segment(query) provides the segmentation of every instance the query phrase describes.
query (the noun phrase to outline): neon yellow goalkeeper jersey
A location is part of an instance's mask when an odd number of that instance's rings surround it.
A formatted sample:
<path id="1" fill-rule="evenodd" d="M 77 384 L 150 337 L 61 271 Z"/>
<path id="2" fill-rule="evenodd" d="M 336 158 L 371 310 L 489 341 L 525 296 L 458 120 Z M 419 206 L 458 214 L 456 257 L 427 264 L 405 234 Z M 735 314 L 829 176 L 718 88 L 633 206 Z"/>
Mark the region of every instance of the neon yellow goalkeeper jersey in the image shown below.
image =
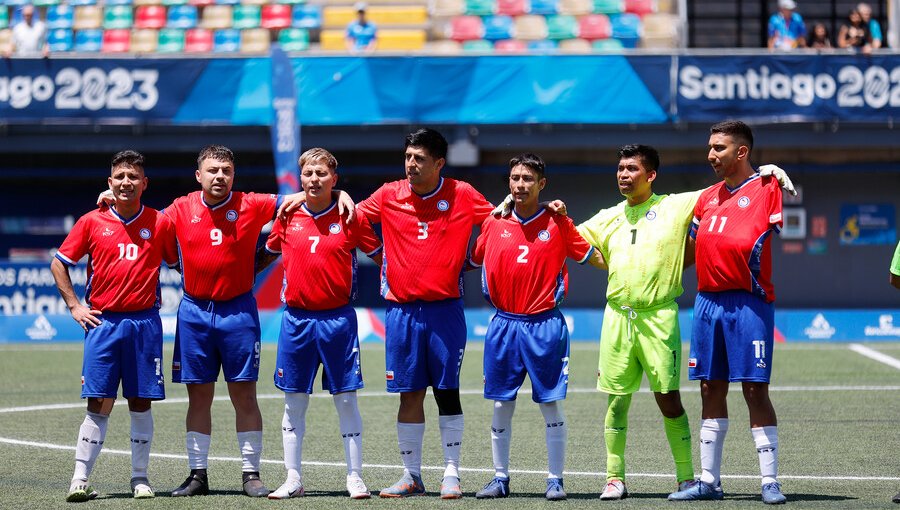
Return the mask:
<path id="1" fill-rule="evenodd" d="M 578 231 L 587 241 L 601 252 L 609 267 L 609 280 L 607 292 L 607 300 L 618 305 L 630 306 L 637 309 L 653 308 L 671 301 L 683 293 L 682 282 L 685 241 L 700 191 L 667 195 L 652 195 L 646 202 L 634 207 L 628 206 L 627 201 L 623 201 L 615 206 L 601 211 L 577 227 Z"/>

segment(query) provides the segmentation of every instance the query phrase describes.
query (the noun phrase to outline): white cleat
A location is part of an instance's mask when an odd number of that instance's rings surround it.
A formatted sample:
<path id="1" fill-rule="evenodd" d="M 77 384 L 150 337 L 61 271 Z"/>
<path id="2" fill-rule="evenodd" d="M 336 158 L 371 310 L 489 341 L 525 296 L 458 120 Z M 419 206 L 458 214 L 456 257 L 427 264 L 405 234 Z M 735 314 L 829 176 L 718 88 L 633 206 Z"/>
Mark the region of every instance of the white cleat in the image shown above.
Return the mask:
<path id="1" fill-rule="evenodd" d="M 600 500 L 620 500 L 628 497 L 628 493 L 623 481 L 616 479 L 614 479 L 609 481 L 600 496 Z"/>
<path id="2" fill-rule="evenodd" d="M 147 478 L 134 478 L 130 481 L 134 499 L 150 499 L 155 497 L 154 491 L 151 487 Z"/>
<path id="3" fill-rule="evenodd" d="M 304 495 L 304 488 L 300 480 L 287 480 L 276 490 L 268 494 L 268 499 L 277 500 L 287 499 L 301 497 Z"/>
<path id="4" fill-rule="evenodd" d="M 366 499 L 370 498 L 371 494 L 362 479 L 358 474 L 347 475 L 347 480 L 346 484 L 347 490 L 351 499 Z"/>

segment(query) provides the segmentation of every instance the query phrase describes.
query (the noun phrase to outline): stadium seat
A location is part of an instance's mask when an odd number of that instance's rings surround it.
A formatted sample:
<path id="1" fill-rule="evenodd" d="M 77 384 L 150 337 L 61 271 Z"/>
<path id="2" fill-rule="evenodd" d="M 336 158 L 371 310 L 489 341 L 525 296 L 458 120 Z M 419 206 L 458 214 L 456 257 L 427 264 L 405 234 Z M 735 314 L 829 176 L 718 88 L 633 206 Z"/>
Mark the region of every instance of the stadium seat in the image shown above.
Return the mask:
<path id="1" fill-rule="evenodd" d="M 547 24 L 545 16 L 533 15 L 523 15 L 515 18 L 515 28 L 514 33 L 516 38 L 527 41 L 542 40 L 547 38 Z"/>
<path id="2" fill-rule="evenodd" d="M 320 32 L 320 49 L 327 51 L 339 51 L 346 52 L 345 41 L 345 31 L 338 29 L 325 29 Z"/>
<path id="3" fill-rule="evenodd" d="M 132 0 L 134 6 L 160 5 L 161 5 L 161 0 Z"/>
<path id="4" fill-rule="evenodd" d="M 133 30 L 131 34 L 131 52 L 138 53 L 153 53 L 157 51 L 159 38 L 158 30 L 150 28 L 142 29 Z"/>
<path id="5" fill-rule="evenodd" d="M 270 4 L 262 6 L 261 19 L 261 27 L 268 29 L 276 29 L 291 27 L 291 6 L 280 4 Z"/>
<path id="6" fill-rule="evenodd" d="M 233 16 L 232 11 L 232 7 L 228 5 L 209 5 L 204 8 L 202 12 L 201 27 L 212 30 L 218 29 L 231 28 Z"/>
<path id="7" fill-rule="evenodd" d="M 488 16 L 483 19 L 484 27 L 484 39 L 491 41 L 503 40 L 512 38 L 512 31 L 514 26 L 513 17 L 502 15 L 495 16 Z"/>
<path id="8" fill-rule="evenodd" d="M 198 7 L 203 7 L 215 4 L 215 0 L 189 0 L 187 4 L 192 5 Z"/>
<path id="9" fill-rule="evenodd" d="M 278 42 L 282 49 L 287 52 L 305 51 L 309 49 L 310 39 L 308 30 L 296 28 L 286 28 L 279 31 Z"/>
<path id="10" fill-rule="evenodd" d="M 231 53 L 240 51 L 241 39 L 241 31 L 233 28 L 215 30 L 213 42 L 212 51 L 218 53 Z"/>
<path id="11" fill-rule="evenodd" d="M 654 4 L 655 0 L 625 0 L 624 9 L 625 12 L 632 13 L 641 16 L 652 13 L 656 11 Z"/>
<path id="12" fill-rule="evenodd" d="M 47 28 L 51 30 L 56 29 L 71 29 L 74 24 L 74 9 L 70 6 L 66 4 L 52 6 L 47 8 L 46 22 Z M 0 8 L 0 14 L 7 11 L 5 8 Z M 2 20 L 0 20 L 0 25 L 2 25 Z"/>
<path id="13" fill-rule="evenodd" d="M 213 45 L 213 32 L 210 30 L 202 28 L 198 28 L 185 31 L 185 38 L 184 51 L 187 53 L 203 53 L 212 51 Z"/>
<path id="14" fill-rule="evenodd" d="M 606 52 L 616 52 L 622 50 L 624 47 L 618 39 L 599 39 L 592 42 L 592 47 L 595 51 Z"/>
<path id="15" fill-rule="evenodd" d="M 656 5 L 656 12 L 661 13 L 673 13 L 677 12 L 677 0 L 657 0 Z"/>
<path id="16" fill-rule="evenodd" d="M 174 6 L 187 5 L 189 4 L 188 0 L 162 0 L 162 5 L 169 7 Z"/>
<path id="17" fill-rule="evenodd" d="M 134 27 L 140 29 L 145 29 L 149 28 L 158 29 L 166 26 L 166 20 L 167 16 L 166 7 L 158 5 L 145 5 L 135 8 L 135 14 Z"/>
<path id="18" fill-rule="evenodd" d="M 103 28 L 108 30 L 113 29 L 123 29 L 130 28 L 134 23 L 132 9 L 130 6 L 122 5 L 112 5 L 106 7 L 104 13 Z M 107 39 L 104 36 L 104 41 Z"/>
<path id="19" fill-rule="evenodd" d="M 573 39 L 561 40 L 558 47 L 560 52 L 565 53 L 576 53 L 583 54 L 592 52 L 592 47 L 590 42 L 584 39 L 577 38 Z"/>
<path id="20" fill-rule="evenodd" d="M 131 6 L 132 4 L 132 0 L 104 0 L 103 2 L 99 2 L 101 3 L 107 7 L 117 5 L 122 5 Z"/>
<path id="21" fill-rule="evenodd" d="M 552 15 L 558 13 L 558 0 L 531 0 L 530 4 L 529 13 L 537 15 Z"/>
<path id="22" fill-rule="evenodd" d="M 524 53 L 527 49 L 526 42 L 518 39 L 509 39 L 505 40 L 496 41 L 494 46 L 496 51 L 502 53 Z"/>
<path id="23" fill-rule="evenodd" d="M 640 37 L 641 23 L 640 19 L 637 15 L 630 13 L 625 13 L 611 17 L 612 37 L 621 41 L 624 48 L 635 48 Z"/>
<path id="24" fill-rule="evenodd" d="M 11 51 L 11 44 L 12 36 L 11 29 L 0 29 L 0 53 L 5 54 Z"/>
<path id="25" fill-rule="evenodd" d="M 56 5 L 60 4 L 60 0 L 32 0 L 32 5 L 36 7 L 46 7 Z"/>
<path id="26" fill-rule="evenodd" d="M 76 31 L 91 29 L 99 29 L 102 25 L 103 17 L 101 8 L 95 5 L 83 5 L 75 8 L 73 27 Z M 76 47 L 77 45 L 77 35 L 76 37 Z"/>
<path id="27" fill-rule="evenodd" d="M 261 21 L 261 15 L 260 6 L 256 5 L 236 5 L 233 9 L 233 22 L 232 27 L 238 29 L 247 29 L 260 27 Z"/>
<path id="28" fill-rule="evenodd" d="M 624 10 L 623 0 L 593 0 L 593 13 L 612 14 L 617 14 L 623 12 Z"/>
<path id="29" fill-rule="evenodd" d="M 63 28 L 48 30 L 48 37 L 47 41 L 50 52 L 67 52 L 72 50 L 74 43 L 74 36 L 72 30 Z"/>
<path id="30" fill-rule="evenodd" d="M 268 4 L 268 0 L 241 0 L 242 5 L 258 5 L 260 6 Z"/>
<path id="31" fill-rule="evenodd" d="M 96 5 L 97 1 L 98 0 L 71 0 L 66 3 L 71 7 L 74 7 L 88 5 Z"/>
<path id="32" fill-rule="evenodd" d="M 558 9 L 559 14 L 577 16 L 588 14 L 592 12 L 593 8 L 592 0 L 559 0 Z"/>
<path id="33" fill-rule="evenodd" d="M 94 28 L 94 29 L 78 30 L 75 35 L 75 51 L 80 52 L 98 52 L 101 50 L 103 39 L 103 30 Z"/>
<path id="34" fill-rule="evenodd" d="M 579 37 L 591 41 L 599 39 L 607 39 L 613 34 L 609 17 L 603 14 L 591 14 L 579 18 Z"/>
<path id="35" fill-rule="evenodd" d="M 271 45 L 271 34 L 269 30 L 262 28 L 254 28 L 252 29 L 246 29 L 241 31 L 241 36 L 240 51 L 243 53 L 250 53 L 257 54 L 268 53 Z"/>
<path id="36" fill-rule="evenodd" d="M 198 14 L 197 7 L 192 5 L 176 5 L 169 7 L 168 12 L 166 26 L 170 28 L 177 28 L 184 29 L 195 28 L 198 24 Z"/>
<path id="37" fill-rule="evenodd" d="M 275 3 L 291 5 L 297 4 L 301 4 L 306 3 L 306 0 L 275 0 Z"/>
<path id="38" fill-rule="evenodd" d="M 480 39 L 478 40 L 472 40 L 466 41 L 462 43 L 462 47 L 465 52 L 486 53 L 493 53 L 494 49 L 493 44 L 489 41 Z"/>
<path id="39" fill-rule="evenodd" d="M 449 38 L 459 42 L 464 41 L 481 39 L 485 33 L 485 29 L 482 18 L 478 16 L 459 16 L 451 19 L 450 31 Z"/>
<path id="40" fill-rule="evenodd" d="M 465 15 L 471 15 L 482 16 L 494 14 L 496 5 L 494 0 L 465 0 Z"/>
<path id="41" fill-rule="evenodd" d="M 426 31 L 423 29 L 386 29 L 379 30 L 376 45 L 376 50 L 381 51 L 416 51 L 424 49 L 427 39 Z"/>
<path id="42" fill-rule="evenodd" d="M 216 4 L 223 5 L 232 5 L 230 6 L 238 5 L 240 4 L 240 0 L 216 0 Z"/>
<path id="43" fill-rule="evenodd" d="M 675 48 L 678 44 L 678 29 L 679 25 L 677 16 L 667 13 L 652 13 L 643 16 L 643 31 L 641 39 L 641 46 L 645 48 Z"/>
<path id="44" fill-rule="evenodd" d="M 545 39 L 542 40 L 535 40 L 527 42 L 527 47 L 528 51 L 532 52 L 541 53 L 556 52 L 557 48 L 557 44 L 556 41 Z"/>
<path id="45" fill-rule="evenodd" d="M 429 46 L 429 53 L 440 55 L 455 55 L 461 53 L 462 47 L 459 42 L 447 39 L 443 39 L 432 42 Z"/>
<path id="46" fill-rule="evenodd" d="M 184 51 L 185 47 L 185 33 L 183 29 L 169 28 L 160 29 L 157 50 L 158 53 L 180 53 Z"/>
<path id="47" fill-rule="evenodd" d="M 292 26 L 296 28 L 305 28 L 310 29 L 321 28 L 322 24 L 322 15 L 320 7 L 317 5 L 301 5 L 294 5 L 292 9 Z"/>
<path id="48" fill-rule="evenodd" d="M 564 15 L 555 15 L 547 17 L 547 25 L 548 33 L 547 38 L 553 40 L 559 40 L 572 39 L 578 37 L 578 21 L 574 16 Z"/>
<path id="49" fill-rule="evenodd" d="M 124 29 L 109 29 L 104 31 L 102 42 L 101 52 L 106 53 L 117 53 L 128 52 L 130 47 L 130 30 Z"/>
<path id="50" fill-rule="evenodd" d="M 433 0 L 430 6 L 429 10 L 432 17 L 449 17 L 463 14 L 465 8 L 465 4 L 463 0 Z"/>
<path id="51" fill-rule="evenodd" d="M 496 10 L 496 14 L 511 16 L 516 16 L 528 13 L 528 7 L 525 0 L 497 0 Z"/>
<path id="52" fill-rule="evenodd" d="M 8 10 L 5 5 L 0 5 L 0 29 L 8 28 L 9 24 L 9 19 Z"/>

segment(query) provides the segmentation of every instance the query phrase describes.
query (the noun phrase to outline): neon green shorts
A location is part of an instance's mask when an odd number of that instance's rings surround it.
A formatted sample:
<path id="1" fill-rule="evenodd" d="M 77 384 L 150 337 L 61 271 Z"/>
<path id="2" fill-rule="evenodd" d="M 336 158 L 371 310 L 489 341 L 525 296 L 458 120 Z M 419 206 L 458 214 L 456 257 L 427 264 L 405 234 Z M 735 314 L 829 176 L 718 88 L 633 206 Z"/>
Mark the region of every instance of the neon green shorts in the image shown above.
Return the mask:
<path id="1" fill-rule="evenodd" d="M 639 389 L 643 372 L 647 375 L 651 391 L 665 393 L 678 390 L 680 386 L 680 370 L 682 353 L 677 304 L 673 301 L 660 307 L 648 310 L 623 309 L 617 305 L 608 303 L 604 313 L 601 335 L 597 389 L 610 394 L 621 395 L 634 393 Z"/>

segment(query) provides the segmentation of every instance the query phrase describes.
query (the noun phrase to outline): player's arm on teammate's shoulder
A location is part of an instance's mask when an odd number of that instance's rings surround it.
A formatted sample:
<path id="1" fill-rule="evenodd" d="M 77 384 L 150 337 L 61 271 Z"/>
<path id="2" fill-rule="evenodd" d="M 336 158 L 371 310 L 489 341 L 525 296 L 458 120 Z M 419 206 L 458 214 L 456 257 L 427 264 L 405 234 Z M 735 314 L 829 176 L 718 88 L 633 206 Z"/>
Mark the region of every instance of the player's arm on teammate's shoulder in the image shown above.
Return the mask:
<path id="1" fill-rule="evenodd" d="M 275 217 L 282 218 L 299 208 L 302 204 L 306 202 L 306 195 L 304 191 L 300 191 L 289 195 L 285 195 Z M 352 221 L 356 213 L 355 208 L 355 204 L 350 196 L 342 190 L 332 189 L 332 198 L 338 201 L 338 209 L 341 216 L 345 216 L 348 221 Z"/>
<path id="2" fill-rule="evenodd" d="M 566 205 L 563 201 L 559 199 L 549 201 L 545 202 L 541 202 L 539 205 L 544 208 L 551 212 L 559 214 L 563 216 L 567 216 L 567 210 Z"/>
<path id="3" fill-rule="evenodd" d="M 259 274 L 281 255 L 278 253 L 273 253 L 268 250 L 265 245 L 258 247 L 255 258 L 255 274 Z"/>
<path id="4" fill-rule="evenodd" d="M 59 292 L 70 312 L 74 320 L 86 331 L 91 327 L 99 326 L 101 322 L 98 317 L 102 312 L 98 310 L 92 310 L 82 304 L 76 295 L 74 289 L 69 272 L 68 267 L 64 264 L 58 258 L 54 258 L 51 264 L 51 272 L 53 276 Z"/>
<path id="5" fill-rule="evenodd" d="M 791 180 L 785 171 L 778 166 L 773 164 L 767 164 L 759 167 L 758 171 L 761 177 L 771 176 L 775 178 L 783 189 L 792 195 L 796 195 L 797 193 Z"/>
<path id="6" fill-rule="evenodd" d="M 599 249 L 598 250 L 595 246 L 593 251 L 587 262 L 592 266 L 602 270 L 608 270 L 609 268 L 607 263 Z"/>
<path id="7" fill-rule="evenodd" d="M 695 264 L 696 260 L 695 251 L 695 239 L 688 235 L 685 244 L 683 260 L 683 269 L 686 269 Z"/>

